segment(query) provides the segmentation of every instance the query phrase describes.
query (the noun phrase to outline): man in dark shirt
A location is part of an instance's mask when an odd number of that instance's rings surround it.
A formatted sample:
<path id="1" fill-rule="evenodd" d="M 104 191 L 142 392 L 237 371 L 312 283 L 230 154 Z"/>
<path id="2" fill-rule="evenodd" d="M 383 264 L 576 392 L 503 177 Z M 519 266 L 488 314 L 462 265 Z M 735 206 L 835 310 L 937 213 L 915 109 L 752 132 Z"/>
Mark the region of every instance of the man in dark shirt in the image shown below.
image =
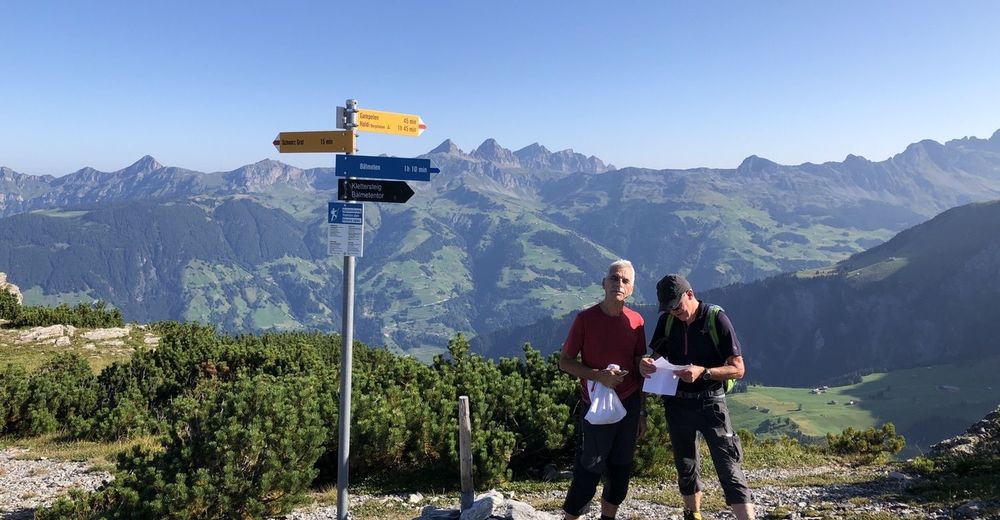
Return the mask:
<path id="1" fill-rule="evenodd" d="M 698 472 L 699 460 L 695 434 L 700 431 L 707 443 L 728 504 L 739 520 L 755 519 L 750 490 L 741 467 L 742 450 L 739 438 L 732 428 L 723 388 L 724 379 L 741 379 L 745 372 L 741 349 L 731 322 L 723 311 L 719 311 L 715 325 L 719 340 L 717 346 L 708 331 L 709 305 L 696 299 L 690 283 L 678 273 L 664 276 L 657 284 L 660 315 L 650 345 L 655 357 L 665 356 L 671 364 L 687 367 L 675 372 L 679 379 L 676 395 L 663 397 L 678 476 L 678 483 L 685 505 L 684 520 L 700 520 L 701 486 Z M 657 370 L 651 358 L 644 358 L 640 364 L 640 373 L 646 378 Z M 672 315 L 674 319 L 669 331 L 665 331 L 667 320 Z"/>

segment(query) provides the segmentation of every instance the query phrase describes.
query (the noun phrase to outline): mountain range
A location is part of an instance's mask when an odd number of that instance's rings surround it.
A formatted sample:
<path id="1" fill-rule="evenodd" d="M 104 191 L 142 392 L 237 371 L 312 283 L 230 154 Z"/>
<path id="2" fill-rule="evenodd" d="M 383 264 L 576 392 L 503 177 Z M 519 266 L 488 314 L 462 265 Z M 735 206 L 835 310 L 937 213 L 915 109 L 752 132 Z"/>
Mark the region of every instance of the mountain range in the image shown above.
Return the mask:
<path id="1" fill-rule="evenodd" d="M 989 332 L 991 324 L 1000 321 L 1000 308 L 993 304 L 1000 287 L 1000 200 L 957 207 L 900 233 L 887 242 L 832 265 L 702 291 L 694 284 L 698 299 L 721 305 L 732 318 L 745 353 L 749 381 L 767 385 L 812 387 L 845 383 L 845 376 L 880 371 L 983 360 L 1000 355 Z M 573 315 L 560 318 L 548 318 L 527 326 L 496 331 L 473 339 L 473 348 L 494 358 L 516 355 L 525 341 L 546 353 L 558 349 L 569 328 Z M 636 305 L 648 324 L 656 323 L 657 309 L 655 305 Z"/>
<path id="2" fill-rule="evenodd" d="M 481 335 L 571 313 L 600 297 L 599 281 L 610 261 L 627 257 L 637 265 L 637 302 L 653 302 L 655 279 L 666 272 L 686 272 L 696 287 L 707 289 L 792 272 L 821 269 L 889 239 L 898 232 L 957 205 L 1000 198 L 1000 130 L 989 139 L 965 138 L 943 143 L 920 141 L 885 161 L 873 162 L 853 155 L 840 162 L 788 166 L 751 155 L 735 169 L 656 170 L 615 167 L 571 150 L 552 152 L 537 144 L 512 152 L 490 138 L 468 154 L 447 140 L 424 156 L 442 171 L 429 182 L 413 184 L 416 194 L 406 205 L 366 204 L 365 256 L 358 259 L 355 321 L 356 339 L 426 357 L 443 349 L 454 332 Z M 105 173 L 87 167 L 64 177 L 26 175 L 0 167 L 0 269 L 23 289 L 27 303 L 103 299 L 122 309 L 128 320 L 189 319 L 213 323 L 227 330 L 306 328 L 340 330 L 341 259 L 326 255 L 325 205 L 337 196 L 333 168 L 299 169 L 270 159 L 226 172 L 204 173 L 162 165 L 148 156 L 121 170 Z"/>

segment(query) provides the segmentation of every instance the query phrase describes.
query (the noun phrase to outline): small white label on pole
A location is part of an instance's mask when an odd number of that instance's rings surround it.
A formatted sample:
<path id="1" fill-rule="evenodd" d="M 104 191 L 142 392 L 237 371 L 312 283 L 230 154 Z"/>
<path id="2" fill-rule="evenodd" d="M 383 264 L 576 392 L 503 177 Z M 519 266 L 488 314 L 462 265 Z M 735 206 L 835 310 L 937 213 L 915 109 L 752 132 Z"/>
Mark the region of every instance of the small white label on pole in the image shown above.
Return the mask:
<path id="1" fill-rule="evenodd" d="M 329 225 L 328 240 L 328 255 L 363 257 L 364 214 L 363 203 L 328 202 L 328 221 Z"/>

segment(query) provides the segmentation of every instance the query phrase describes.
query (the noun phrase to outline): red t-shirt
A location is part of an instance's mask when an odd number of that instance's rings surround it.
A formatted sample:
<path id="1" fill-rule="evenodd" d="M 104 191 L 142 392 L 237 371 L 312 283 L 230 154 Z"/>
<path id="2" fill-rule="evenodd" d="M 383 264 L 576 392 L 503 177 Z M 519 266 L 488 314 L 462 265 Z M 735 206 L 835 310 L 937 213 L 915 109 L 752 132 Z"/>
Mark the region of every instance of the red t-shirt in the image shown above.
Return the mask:
<path id="1" fill-rule="evenodd" d="M 645 353 L 645 344 L 644 321 L 640 314 L 626 307 L 620 316 L 607 316 L 597 304 L 578 313 L 572 325 L 561 351 L 569 357 L 575 357 L 580 353 L 582 362 L 587 367 L 600 370 L 613 363 L 630 372 L 615 389 L 619 397 L 623 400 L 639 389 L 642 379 L 635 362 L 636 357 L 641 356 Z M 581 391 L 584 402 L 590 403 L 589 386 L 593 382 L 581 379 Z"/>

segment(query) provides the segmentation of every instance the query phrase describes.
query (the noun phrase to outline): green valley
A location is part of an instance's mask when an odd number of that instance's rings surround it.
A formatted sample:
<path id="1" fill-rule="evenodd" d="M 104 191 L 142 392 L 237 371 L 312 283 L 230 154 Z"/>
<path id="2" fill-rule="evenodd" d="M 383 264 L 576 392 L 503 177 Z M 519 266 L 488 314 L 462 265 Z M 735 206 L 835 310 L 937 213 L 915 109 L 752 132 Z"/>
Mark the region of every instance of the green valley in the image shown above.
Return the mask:
<path id="1" fill-rule="evenodd" d="M 759 386 L 750 385 L 747 392 L 731 395 L 729 400 L 733 416 L 734 427 L 747 429 L 759 435 L 780 435 L 800 433 L 808 437 L 822 437 L 829 433 L 838 433 L 849 427 L 863 429 L 891 422 L 907 441 L 905 454 L 914 455 L 925 453 L 931 444 L 962 432 L 969 424 L 997 407 L 1000 402 L 1000 384 L 996 384 L 996 375 L 1000 369 L 1000 355 L 981 360 L 867 374 L 856 384 L 826 388 L 820 393 L 814 393 L 815 389 Z"/>

